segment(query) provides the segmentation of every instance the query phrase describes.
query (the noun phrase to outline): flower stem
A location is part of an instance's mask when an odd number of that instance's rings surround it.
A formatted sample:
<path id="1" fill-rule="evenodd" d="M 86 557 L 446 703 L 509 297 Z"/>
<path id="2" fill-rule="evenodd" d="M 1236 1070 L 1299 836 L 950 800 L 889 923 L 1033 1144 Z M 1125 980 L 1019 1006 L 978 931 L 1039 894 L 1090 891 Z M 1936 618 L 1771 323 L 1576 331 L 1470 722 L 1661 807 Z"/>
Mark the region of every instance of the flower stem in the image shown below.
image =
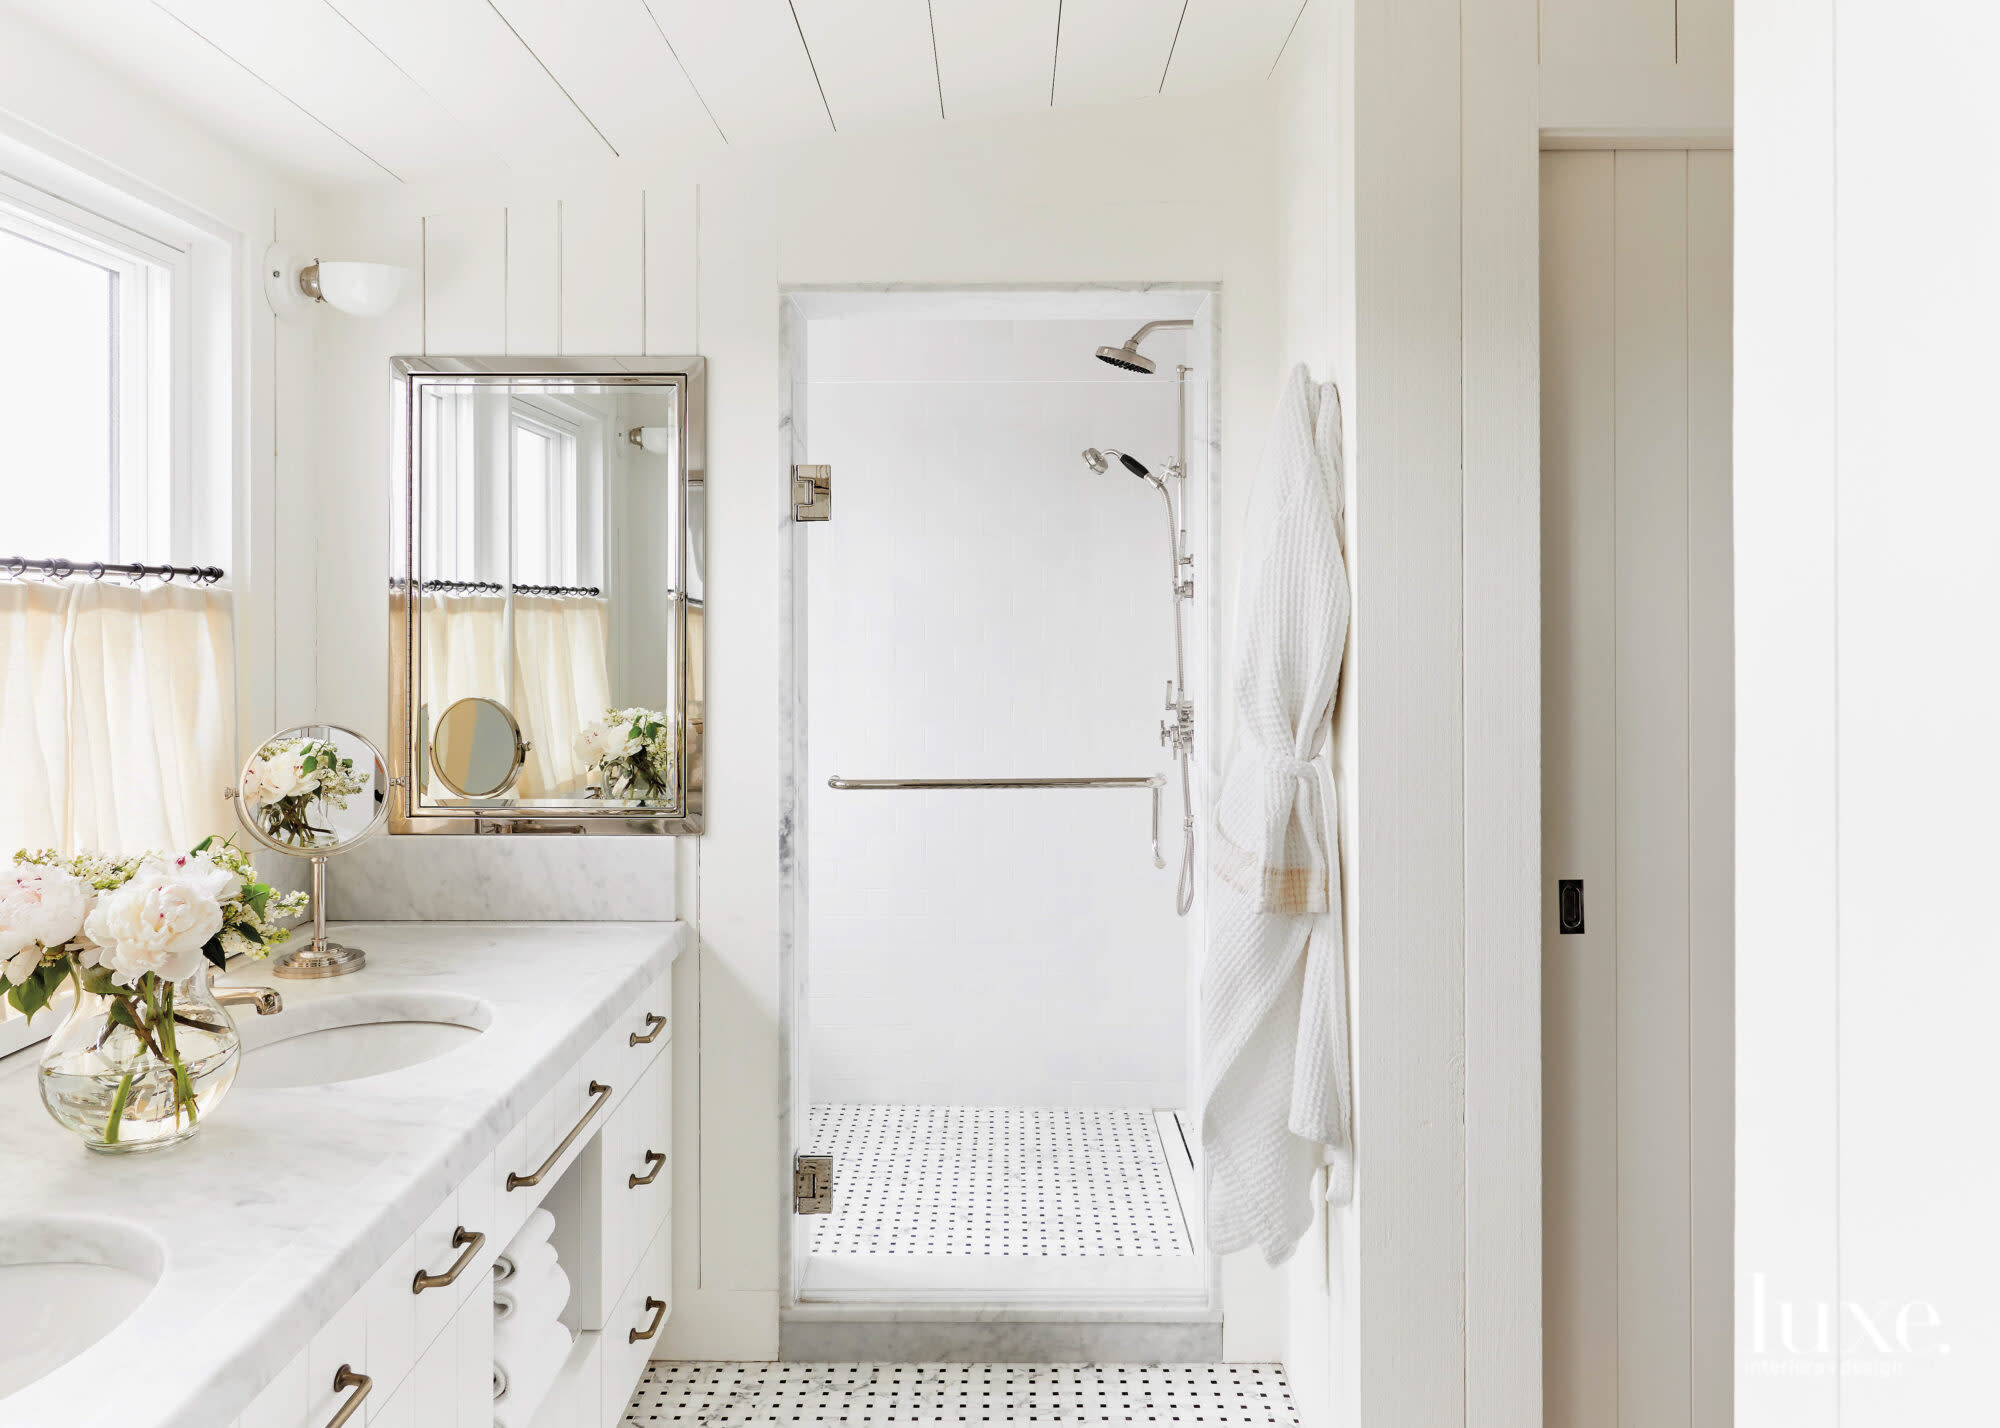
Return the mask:
<path id="1" fill-rule="evenodd" d="M 105 1126 L 104 1143 L 108 1145 L 118 1143 L 122 1119 L 134 1081 L 134 1073 L 128 1071 L 121 1079 L 110 1108 Z"/>

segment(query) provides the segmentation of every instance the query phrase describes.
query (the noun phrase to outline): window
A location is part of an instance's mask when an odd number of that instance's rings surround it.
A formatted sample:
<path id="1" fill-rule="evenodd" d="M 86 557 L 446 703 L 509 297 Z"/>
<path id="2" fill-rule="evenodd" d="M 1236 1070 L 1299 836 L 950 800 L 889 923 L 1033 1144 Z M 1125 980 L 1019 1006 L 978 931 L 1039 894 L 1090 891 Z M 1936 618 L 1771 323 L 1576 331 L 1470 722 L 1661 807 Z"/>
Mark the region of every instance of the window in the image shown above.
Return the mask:
<path id="1" fill-rule="evenodd" d="M 136 237 L 118 242 L 79 214 L 66 223 L 53 214 L 10 202 L 0 192 L 0 313 L 7 314 L 0 350 L 0 503 L 8 512 L 7 554 L 79 561 L 165 561 L 173 556 L 172 301 L 175 251 Z"/>
<path id="2" fill-rule="evenodd" d="M 578 529 L 578 428 L 575 422 L 517 401 L 511 420 L 513 455 L 514 556 L 512 577 L 516 583 L 559 586 L 583 584 L 585 574 Z"/>

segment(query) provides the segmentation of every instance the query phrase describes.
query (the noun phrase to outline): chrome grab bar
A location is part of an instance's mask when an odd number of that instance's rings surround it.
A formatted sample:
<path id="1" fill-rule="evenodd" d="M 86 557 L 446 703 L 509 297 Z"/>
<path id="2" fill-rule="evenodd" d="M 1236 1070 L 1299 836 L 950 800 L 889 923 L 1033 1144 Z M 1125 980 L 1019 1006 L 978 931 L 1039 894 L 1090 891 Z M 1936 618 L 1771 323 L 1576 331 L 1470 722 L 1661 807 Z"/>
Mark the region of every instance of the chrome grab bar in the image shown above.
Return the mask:
<path id="1" fill-rule="evenodd" d="M 1160 848 L 1160 830 L 1162 791 L 1166 781 L 1164 775 L 1108 777 L 909 779 L 850 779 L 835 775 L 828 779 L 828 787 L 838 790 L 1005 790 L 1149 788 L 1152 802 L 1151 838 L 1155 868 L 1166 867 Z"/>
<path id="2" fill-rule="evenodd" d="M 505 1188 L 509 1191 L 537 1185 L 575 1141 L 585 1127 L 609 1100 L 612 1087 L 592 1080 L 587 1091 L 594 1098 L 590 1106 L 569 1132 L 535 1172 L 524 1176 L 512 1171 L 507 1177 Z"/>

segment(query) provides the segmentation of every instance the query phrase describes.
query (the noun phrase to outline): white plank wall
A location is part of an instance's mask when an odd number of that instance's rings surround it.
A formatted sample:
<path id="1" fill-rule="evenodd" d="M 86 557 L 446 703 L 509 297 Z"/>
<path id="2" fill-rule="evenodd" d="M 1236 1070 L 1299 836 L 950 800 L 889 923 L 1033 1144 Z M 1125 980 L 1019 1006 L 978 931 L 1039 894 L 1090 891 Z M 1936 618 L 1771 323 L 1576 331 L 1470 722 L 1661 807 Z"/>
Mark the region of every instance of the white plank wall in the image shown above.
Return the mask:
<path id="1" fill-rule="evenodd" d="M 1715 1428 L 1730 1421 L 1730 1197 L 1732 1154 L 1732 789 L 1729 435 L 1730 159 L 1726 152 L 1602 152 L 1545 154 L 1542 189 L 1545 884 L 1545 1340 L 1548 1422 L 1554 1428 Z M 1587 931 L 1558 934 L 1553 889 L 1563 876 L 1586 880 Z"/>

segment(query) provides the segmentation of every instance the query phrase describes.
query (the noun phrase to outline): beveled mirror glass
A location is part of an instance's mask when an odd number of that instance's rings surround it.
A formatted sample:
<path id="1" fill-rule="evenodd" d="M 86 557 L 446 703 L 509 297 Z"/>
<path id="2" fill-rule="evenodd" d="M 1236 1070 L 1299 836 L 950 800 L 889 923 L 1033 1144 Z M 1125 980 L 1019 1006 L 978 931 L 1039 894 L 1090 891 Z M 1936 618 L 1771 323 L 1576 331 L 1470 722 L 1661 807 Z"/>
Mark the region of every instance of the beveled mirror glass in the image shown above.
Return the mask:
<path id="1" fill-rule="evenodd" d="M 425 358 L 397 358 L 397 411 L 403 455 L 392 574 L 393 796 L 390 815 L 393 832 L 699 832 L 701 827 L 701 533 L 705 365 L 700 358 Z"/>

